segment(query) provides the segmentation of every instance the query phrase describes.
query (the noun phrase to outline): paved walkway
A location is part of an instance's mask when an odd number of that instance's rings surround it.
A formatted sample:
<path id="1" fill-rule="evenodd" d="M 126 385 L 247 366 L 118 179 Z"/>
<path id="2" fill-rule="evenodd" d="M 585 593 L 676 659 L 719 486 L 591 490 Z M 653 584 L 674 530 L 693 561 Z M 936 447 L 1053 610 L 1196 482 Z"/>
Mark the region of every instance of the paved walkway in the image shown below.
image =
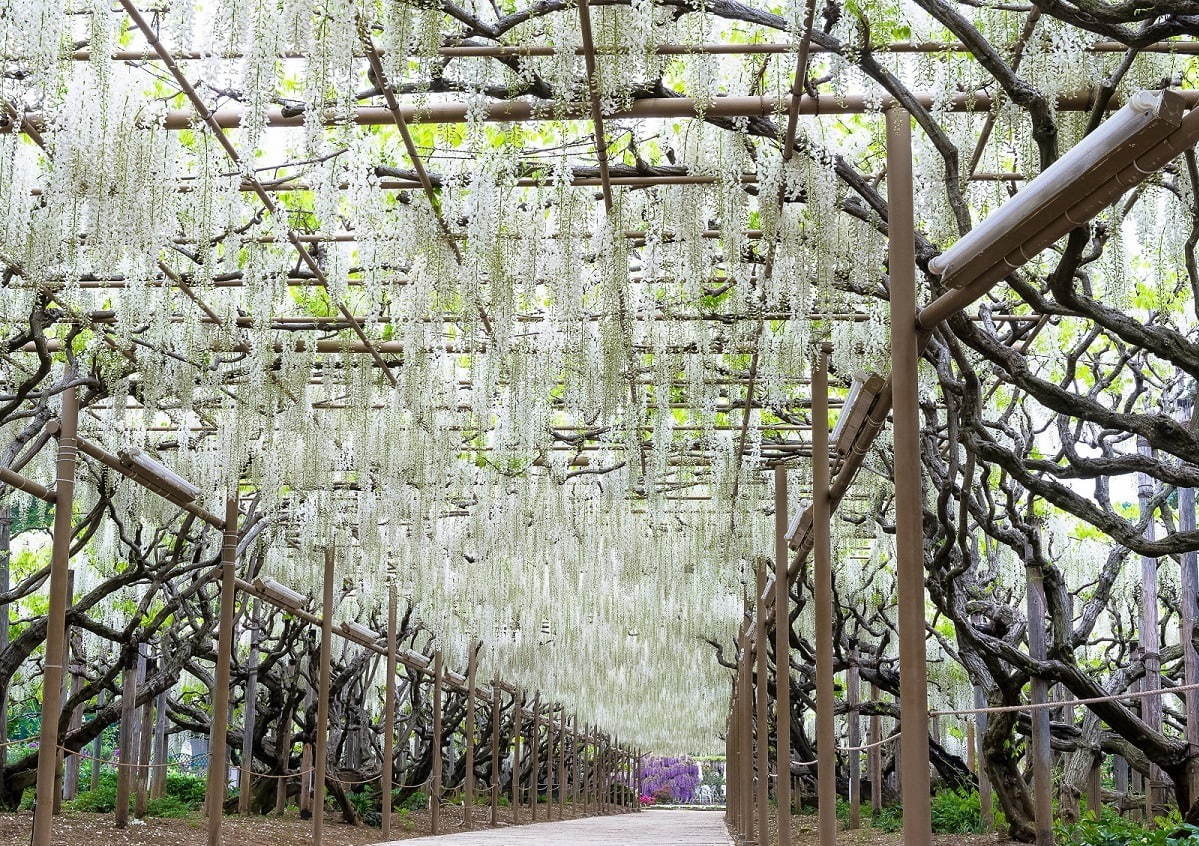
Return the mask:
<path id="1" fill-rule="evenodd" d="M 566 821 L 542 823 L 397 841 L 393 841 L 393 846 L 616 846 L 730 846 L 724 813 L 716 811 L 660 810 L 603 817 L 590 817 Z"/>

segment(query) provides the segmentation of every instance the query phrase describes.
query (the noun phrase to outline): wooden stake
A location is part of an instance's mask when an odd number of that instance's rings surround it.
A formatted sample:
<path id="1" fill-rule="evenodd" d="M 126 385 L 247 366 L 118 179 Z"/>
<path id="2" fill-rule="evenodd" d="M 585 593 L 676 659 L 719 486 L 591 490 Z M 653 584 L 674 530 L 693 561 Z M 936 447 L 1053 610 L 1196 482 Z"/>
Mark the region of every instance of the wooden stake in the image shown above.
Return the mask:
<path id="1" fill-rule="evenodd" d="M 901 480 L 905 495 L 896 500 L 896 541 L 899 645 L 900 649 L 901 771 L 900 776 L 903 806 L 903 841 L 906 846 L 926 846 L 931 840 L 931 824 L 925 612 L 922 472 L 919 439 L 914 235 L 911 129 L 909 112 L 895 106 L 886 111 L 887 141 L 888 244 L 893 402 L 894 479 Z"/>
<path id="2" fill-rule="evenodd" d="M 138 734 L 138 758 L 139 766 L 136 772 L 136 783 L 134 817 L 140 820 L 146 817 L 148 810 L 153 732 L 153 711 L 155 699 L 151 698 L 146 701 L 141 710 L 141 723 Z M 145 654 L 145 644 L 141 648 L 139 676 L 143 684 L 154 669 L 154 661 Z"/>
<path id="3" fill-rule="evenodd" d="M 520 778 L 520 765 L 521 735 L 523 718 L 524 696 L 523 692 L 514 699 L 513 715 L 512 719 L 513 725 L 511 781 L 510 785 L 512 824 L 519 824 Z"/>
<path id="4" fill-rule="evenodd" d="M 319 673 L 314 760 L 312 812 L 312 832 L 311 839 L 313 846 L 321 846 L 324 810 L 327 757 L 328 719 L 330 701 L 332 634 L 334 591 L 334 546 L 325 546 L 322 593 L 321 636 L 319 663 Z"/>
<path id="5" fill-rule="evenodd" d="M 220 564 L 220 612 L 209 745 L 209 761 L 206 796 L 208 846 L 220 846 L 227 778 L 227 734 L 230 694 L 234 608 L 236 588 L 236 565 L 238 521 L 238 501 L 235 493 L 226 500 Z"/>
<path id="6" fill-rule="evenodd" d="M 760 604 L 755 610 L 754 658 L 756 666 L 754 684 L 756 783 L 754 799 L 759 831 L 764 833 L 768 831 L 769 806 L 769 779 L 768 718 L 769 697 L 767 685 L 768 662 L 766 636 L 766 625 L 764 609 Z M 755 567 L 756 598 L 760 598 L 765 590 L 765 560 L 758 557 Z"/>
<path id="7" fill-rule="evenodd" d="M 530 784 L 528 790 L 531 812 L 531 822 L 537 822 L 539 783 L 539 730 L 541 705 L 540 692 L 536 692 L 534 700 L 534 706 L 531 721 L 530 739 L 529 743 L 531 756 L 530 769 Z"/>
<path id="8" fill-rule="evenodd" d="M 41 720 L 35 796 L 40 798 L 35 807 L 32 846 L 50 846 L 53 826 L 53 807 L 58 757 L 60 716 L 62 705 L 63 664 L 66 642 L 66 617 L 68 609 L 68 579 L 77 452 L 76 434 L 78 414 L 77 388 L 70 386 L 62 393 L 55 489 L 56 494 L 50 571 L 44 670 L 42 685 Z"/>

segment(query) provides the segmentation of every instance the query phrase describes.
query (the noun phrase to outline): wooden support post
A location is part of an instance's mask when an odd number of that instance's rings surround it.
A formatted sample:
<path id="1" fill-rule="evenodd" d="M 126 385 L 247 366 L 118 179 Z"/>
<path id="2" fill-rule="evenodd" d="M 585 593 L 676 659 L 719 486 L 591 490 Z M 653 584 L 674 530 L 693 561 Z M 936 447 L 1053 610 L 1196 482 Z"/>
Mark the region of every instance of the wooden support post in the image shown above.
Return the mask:
<path id="1" fill-rule="evenodd" d="M 390 838 L 392 827 L 392 794 L 394 782 L 395 736 L 395 722 L 397 703 L 396 676 L 397 670 L 398 598 L 395 583 L 390 583 L 388 589 L 388 600 L 386 646 L 386 658 L 383 733 L 383 756 L 381 778 L 381 815 L 382 835 L 385 840 Z"/>
<path id="2" fill-rule="evenodd" d="M 134 817 L 139 820 L 146 818 L 148 810 L 153 732 L 153 719 L 154 697 L 147 700 L 141 709 L 141 722 L 138 733 L 138 766 L 136 774 Z M 140 666 L 139 675 L 142 684 L 154 670 L 154 660 L 145 654 L 145 645 L 143 644 L 139 661 Z"/>
<path id="3" fill-rule="evenodd" d="M 1036 838 L 1036 846 L 1053 846 L 1052 817 L 1052 761 L 1050 711 L 1044 707 L 1031 712 L 1031 739 L 1029 750 L 1032 767 Z M 1028 624 L 1027 636 L 1031 659 L 1044 661 L 1047 657 L 1045 625 L 1046 611 L 1041 569 L 1029 565 L 1026 569 L 1027 588 L 1026 593 Z M 1039 705 L 1048 701 L 1048 684 L 1042 677 L 1032 676 L 1030 703 Z"/>
<path id="4" fill-rule="evenodd" d="M 1144 690 L 1156 690 L 1162 687 L 1159 623 L 1158 558 L 1141 555 L 1141 607 L 1140 642 L 1143 648 L 1145 674 L 1143 678 Z M 1156 520 L 1151 504 L 1156 491 L 1155 479 L 1144 473 L 1137 473 L 1140 518 L 1146 523 L 1145 539 L 1151 542 L 1157 539 Z M 1145 819 L 1150 820 L 1157 816 L 1166 781 L 1162 769 L 1151 762 L 1145 784 Z M 1159 693 L 1142 698 L 1141 718 L 1153 731 L 1161 732 L 1163 718 L 1163 706 Z M 1137 436 L 1138 454 L 1152 460 L 1154 451 L 1143 437 Z"/>
<path id="5" fill-rule="evenodd" d="M 816 715 L 818 835 L 821 846 L 835 846 L 837 828 L 836 809 L 837 788 L 836 779 L 835 679 L 833 645 L 834 630 L 833 581 L 831 550 L 831 505 L 829 497 L 828 424 L 828 360 L 833 347 L 826 342 L 821 344 L 814 363 L 811 384 L 812 419 L 812 460 L 813 570 L 815 617 Z"/>
<path id="6" fill-rule="evenodd" d="M 322 841 L 327 760 L 327 746 L 331 680 L 332 627 L 334 610 L 334 547 L 329 545 L 324 548 L 321 618 L 321 639 L 319 659 L 317 711 L 315 731 L 315 737 L 312 810 L 312 846 L 321 846 Z"/>
<path id="7" fill-rule="evenodd" d="M 433 712 L 432 767 L 430 801 L 431 823 L 431 835 L 440 834 L 440 816 L 443 780 L 443 732 L 443 660 L 441 651 L 437 650 L 434 655 L 433 670 L 433 693 L 432 706 Z"/>
<path id="8" fill-rule="evenodd" d="M 524 697 L 523 692 L 514 697 L 513 713 L 511 782 L 510 787 L 512 824 L 519 824 L 520 820 L 519 811 L 520 789 L 520 766 L 521 736 L 523 719 Z"/>
<path id="9" fill-rule="evenodd" d="M 557 785 L 558 789 L 558 818 L 561 820 L 565 819 L 565 806 L 567 799 L 566 793 L 567 785 L 566 756 L 566 745 L 568 741 L 568 728 L 566 715 L 564 710 L 561 715 L 561 721 L 559 725 L 559 752 Z"/>
<path id="10" fill-rule="evenodd" d="M 150 798 L 161 798 L 165 793 L 168 759 L 169 761 L 167 726 L 167 693 L 164 691 L 155 698 L 155 713 L 153 749 L 152 758 L 153 767 L 150 782 Z"/>
<path id="11" fill-rule="evenodd" d="M 465 759 L 463 827 L 467 830 L 473 830 L 473 811 L 475 799 L 475 748 L 477 739 L 476 734 L 476 680 L 478 645 L 472 642 L 468 657 L 467 672 L 467 697 L 464 735 Z"/>
<path id="12" fill-rule="evenodd" d="M 1087 788 L 1087 799 L 1088 809 L 1098 821 L 1102 814 L 1101 764 L 1103 753 L 1099 753 L 1096 757 L 1088 775 Z"/>
<path id="13" fill-rule="evenodd" d="M 747 628 L 742 635 L 738 658 L 738 732 L 739 736 L 738 767 L 738 793 L 740 804 L 740 813 L 743 844 L 755 844 L 755 817 L 753 809 L 753 740 L 751 663 L 752 659 L 749 642 L 749 632 Z"/>
<path id="14" fill-rule="evenodd" d="M 855 662 L 848 667 L 846 675 L 846 695 L 848 730 L 848 744 L 850 748 L 847 761 L 849 774 L 849 812 L 847 829 L 856 829 L 860 827 L 861 821 L 860 813 L 861 795 L 861 754 L 857 749 L 861 744 L 861 733 L 859 713 L 860 699 L 860 672 L 856 662 L 856 653 Z"/>
<path id="15" fill-rule="evenodd" d="M 528 789 L 528 793 L 531 812 L 531 822 L 537 822 L 539 782 L 539 753 L 540 749 L 539 734 L 541 704 L 540 693 L 536 691 L 531 722 L 530 739 L 529 743 L 531 755 L 530 770 L 530 783 Z"/>
<path id="16" fill-rule="evenodd" d="M 882 810 L 883 788 L 883 751 L 880 745 L 883 739 L 882 732 L 881 716 L 873 713 L 869 719 L 869 736 L 868 765 L 871 790 L 871 811 L 876 814 Z M 881 692 L 877 686 L 872 684 L 870 692 L 871 700 L 876 703 L 880 700 Z"/>
<path id="17" fill-rule="evenodd" d="M 300 780 L 299 810 L 302 817 L 307 812 L 311 819 L 312 807 L 313 781 L 313 763 L 312 744 L 306 742 L 302 744 L 300 769 L 301 773 Z"/>
<path id="18" fill-rule="evenodd" d="M 76 436 L 78 413 L 77 387 L 72 386 L 63 391 L 59 423 L 52 547 L 48 592 L 49 596 L 46 637 L 36 784 L 36 802 L 31 846 L 50 846 L 53 825 L 53 802 L 57 772 L 60 716 L 62 705 L 63 667 L 66 642 L 66 616 L 68 609 L 68 579 L 77 452 Z"/>
<path id="19" fill-rule="evenodd" d="M 7 504 L 0 504 L 0 593 L 5 595 L 10 591 L 11 553 L 11 513 Z M 3 683 L 0 687 L 0 769 L 6 766 L 8 737 L 7 723 L 9 696 L 8 685 Z M 11 609 L 9 603 L 0 603 L 0 654 L 7 649 L 10 639 L 10 617 Z"/>
<path id="20" fill-rule="evenodd" d="M 65 757 L 62 797 L 65 800 L 72 800 L 76 798 L 79 788 L 81 760 L 77 754 L 72 754 Z M 81 643 L 76 639 L 75 659 L 72 663 L 68 701 L 73 701 L 81 691 L 84 682 L 82 666 Z M 81 703 L 72 708 L 67 732 L 72 732 L 81 728 L 83 723 L 83 707 Z M 68 637 L 68 649 L 70 649 L 70 637 Z"/>
<path id="21" fill-rule="evenodd" d="M 786 536 L 789 519 L 789 510 L 786 466 L 777 463 L 774 468 L 774 520 L 775 540 L 774 559 L 775 569 L 774 612 L 776 679 L 775 714 L 776 730 L 776 793 L 778 846 L 791 846 L 792 830 L 790 810 L 791 804 L 790 764 L 791 760 L 790 655 L 790 605 L 788 567 L 790 558 Z"/>
<path id="22" fill-rule="evenodd" d="M 208 846 L 220 846 L 227 778 L 227 735 L 230 695 L 238 529 L 238 501 L 235 493 L 226 500 L 220 564 L 220 611 L 209 746 L 209 760 L 206 795 Z"/>
<path id="23" fill-rule="evenodd" d="M 90 775 L 90 789 L 95 790 L 99 789 L 100 784 L 101 764 L 102 754 L 103 750 L 102 746 L 103 740 L 102 734 L 98 734 L 92 743 L 91 755 L 93 759 L 91 764 Z M 108 696 L 107 691 L 101 691 L 97 698 L 99 707 L 104 707 L 107 703 Z"/>
<path id="24" fill-rule="evenodd" d="M 768 662 L 766 636 L 766 625 L 764 607 L 758 602 L 754 615 L 755 623 L 754 651 L 755 665 L 754 687 L 755 697 L 755 735 L 756 780 L 754 798 L 759 832 L 768 832 L 769 806 L 769 781 L 768 716 L 769 698 L 767 686 Z M 765 590 L 765 560 L 758 557 L 755 567 L 755 602 L 761 597 Z"/>
<path id="25" fill-rule="evenodd" d="M 495 675 L 492 682 L 491 725 L 491 740 L 490 744 L 491 762 L 489 793 L 490 807 L 490 823 L 492 827 L 498 826 L 498 800 L 500 792 L 501 778 L 501 769 L 499 741 L 501 728 L 501 694 L 498 675 Z"/>
<path id="26" fill-rule="evenodd" d="M 893 402 L 894 479 L 902 481 L 904 495 L 896 499 L 896 539 L 901 731 L 899 742 L 902 768 L 900 777 L 903 807 L 903 841 L 906 846 L 924 846 L 931 841 L 931 824 L 925 612 L 923 512 L 924 504 L 919 436 L 914 236 L 911 128 L 909 112 L 895 106 L 886 111 L 887 141 L 888 244 Z"/>
<path id="27" fill-rule="evenodd" d="M 258 654 L 261 637 L 260 625 L 260 599 L 254 598 L 251 602 L 249 615 L 250 641 L 247 663 L 247 679 L 245 687 L 245 708 L 242 733 L 241 768 L 239 780 L 239 796 L 238 809 L 239 813 L 245 815 L 250 813 L 253 793 L 253 773 L 254 739 L 256 727 L 257 687 L 258 677 Z"/>
<path id="28" fill-rule="evenodd" d="M 974 717 L 974 740 L 978 762 L 977 772 L 980 801 L 980 812 L 982 824 L 985 831 L 989 832 L 994 829 L 994 818 L 992 788 L 987 773 L 986 764 L 983 753 L 983 743 L 988 723 L 988 714 L 979 712 Z M 985 693 L 981 686 L 974 686 L 974 707 L 982 709 L 987 705 Z"/>
<path id="29" fill-rule="evenodd" d="M 1183 653 L 1184 683 L 1189 686 L 1199 684 L 1199 655 L 1193 645 L 1194 632 L 1199 613 L 1199 554 L 1192 550 L 1180 555 L 1180 625 L 1179 638 Z M 1199 689 L 1189 689 L 1184 693 L 1185 732 L 1184 736 L 1188 747 L 1188 767 L 1186 776 L 1191 796 L 1199 793 Z M 1196 528 L 1196 489 L 1179 487 L 1178 492 L 1178 525 L 1181 532 L 1193 532 Z M 1189 422 L 1193 410 L 1188 403 L 1182 411 L 1183 420 Z"/>
<path id="30" fill-rule="evenodd" d="M 127 649 L 122 656 L 124 660 L 119 725 L 119 758 L 114 815 L 114 823 L 117 830 L 128 827 L 132 785 L 137 757 L 137 729 L 135 700 L 138 683 L 138 670 L 139 656 L 136 649 Z"/>

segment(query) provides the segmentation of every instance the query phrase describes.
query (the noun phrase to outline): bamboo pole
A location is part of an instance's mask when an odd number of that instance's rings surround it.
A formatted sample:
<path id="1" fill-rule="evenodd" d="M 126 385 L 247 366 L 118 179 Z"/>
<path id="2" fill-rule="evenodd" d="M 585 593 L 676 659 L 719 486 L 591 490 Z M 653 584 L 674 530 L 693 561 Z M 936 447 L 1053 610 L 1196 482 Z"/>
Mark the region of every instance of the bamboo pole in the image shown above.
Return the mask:
<path id="1" fill-rule="evenodd" d="M 816 715 L 818 833 L 820 846 L 835 846 L 837 828 L 836 809 L 837 790 L 835 708 L 835 675 L 833 647 L 834 628 L 833 579 L 831 552 L 831 505 L 828 492 L 830 471 L 828 459 L 812 459 L 813 571 L 815 613 Z M 814 364 L 812 382 L 812 412 L 814 453 L 823 457 L 828 455 L 828 367 L 832 346 L 825 342 L 820 345 Z"/>
<path id="2" fill-rule="evenodd" d="M 231 676 L 237 545 L 238 501 L 235 491 L 226 501 L 220 563 L 220 612 L 209 745 L 209 760 L 206 795 L 208 846 L 220 846 L 227 778 L 227 732 L 229 711 Z"/>
<path id="3" fill-rule="evenodd" d="M 392 826 L 392 794 L 394 781 L 395 735 L 395 723 L 397 693 L 396 689 L 397 655 L 398 603 L 397 590 L 393 581 L 388 588 L 388 597 L 385 687 L 383 756 L 381 780 L 381 813 L 382 835 L 385 839 L 390 839 Z"/>
<path id="4" fill-rule="evenodd" d="M 330 702 L 332 634 L 334 591 L 334 547 L 329 545 L 324 548 L 324 561 L 322 591 L 321 636 L 319 663 L 318 690 L 314 758 L 311 841 L 314 846 L 321 846 L 322 838 L 327 760 L 328 719 Z"/>
<path id="5" fill-rule="evenodd" d="M 463 827 L 467 830 L 473 830 L 473 816 L 475 785 L 476 707 L 476 687 L 477 657 L 479 644 L 472 642 L 467 665 L 467 696 L 464 739 L 466 764 L 465 769 Z"/>
<path id="6" fill-rule="evenodd" d="M 32 846 L 50 846 L 53 826 L 53 801 L 57 772 L 59 737 L 59 718 L 62 707 L 63 663 L 66 644 L 66 616 L 68 608 L 68 579 L 77 452 L 78 399 L 76 387 L 70 386 L 62 393 L 58 450 L 56 462 L 55 507 L 49 582 L 45 656 L 42 685 L 41 720 L 35 797 L 40 797 L 35 806 Z"/>
<path id="7" fill-rule="evenodd" d="M 899 645 L 900 649 L 901 772 L 900 777 L 903 806 L 903 841 L 906 846 L 924 846 L 931 841 L 931 826 L 925 612 L 922 472 L 919 440 L 914 235 L 911 130 L 909 112 L 894 107 L 886 112 L 891 341 L 893 405 L 894 479 L 902 481 L 905 495 L 896 500 L 896 535 Z"/>
<path id="8" fill-rule="evenodd" d="M 776 680 L 775 710 L 776 734 L 776 768 L 777 846 L 791 846 L 791 743 L 790 672 L 790 612 L 788 568 L 789 560 L 786 536 L 789 519 L 788 492 L 786 466 L 777 463 L 774 468 L 774 520 L 775 538 L 774 561 L 774 608 Z"/>
<path id="9" fill-rule="evenodd" d="M 577 102 L 547 110 L 542 104 L 527 100 L 505 100 L 486 103 L 482 108 L 465 102 L 447 102 L 400 106 L 399 111 L 407 124 L 462 124 L 476 116 L 486 122 L 514 123 L 589 118 L 590 102 Z M 705 100 L 689 97 L 653 97 L 637 99 L 627 106 L 606 111 L 604 118 L 614 120 L 633 118 L 696 118 L 701 111 L 709 117 L 768 117 L 789 111 L 791 95 L 777 96 L 723 96 Z M 901 108 L 897 100 L 889 95 L 848 94 L 838 97 L 800 98 L 799 115 L 831 115 L 864 114 Z M 995 99 L 983 91 L 958 93 L 948 98 L 931 92 L 911 92 L 911 101 L 928 109 L 941 104 L 946 111 L 987 114 L 998 105 Z M 360 126 L 391 125 L 396 119 L 388 107 L 357 106 L 349 120 Z M 304 114 L 285 113 L 281 107 L 271 107 L 265 115 L 267 127 L 302 127 L 313 118 Z M 227 106 L 210 113 L 210 129 L 237 129 L 244 113 L 243 108 Z M 178 131 L 194 126 L 197 116 L 193 108 L 167 111 L 160 123 L 165 130 Z M 1063 94 L 1057 101 L 1057 111 L 1089 111 L 1095 102 L 1091 91 Z M 15 122 L 0 120 L 0 133 L 44 129 L 46 122 L 42 112 L 26 112 L 19 127 Z M 342 109 L 322 109 L 318 117 L 324 126 L 345 125 L 346 118 Z M 1199 100 L 1199 92 L 1183 91 L 1185 105 L 1192 106 Z M 1112 98 L 1111 109 L 1121 106 L 1121 98 Z"/>
<path id="10" fill-rule="evenodd" d="M 755 748 L 756 778 L 754 800 L 758 823 L 758 830 L 763 833 L 763 841 L 768 830 L 769 806 L 769 781 L 768 718 L 769 696 L 767 686 L 768 659 L 766 637 L 766 616 L 760 606 L 755 614 L 754 658 L 756 667 L 754 681 Z M 764 595 L 766 576 L 764 559 L 758 557 L 755 567 L 756 598 Z"/>

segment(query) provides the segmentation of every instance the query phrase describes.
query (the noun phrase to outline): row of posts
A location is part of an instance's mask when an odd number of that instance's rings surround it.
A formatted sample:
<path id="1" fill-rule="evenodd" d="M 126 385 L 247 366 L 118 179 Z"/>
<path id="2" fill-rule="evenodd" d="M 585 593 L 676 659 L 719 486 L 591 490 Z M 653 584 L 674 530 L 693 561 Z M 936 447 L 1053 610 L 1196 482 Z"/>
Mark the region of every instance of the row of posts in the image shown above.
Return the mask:
<path id="1" fill-rule="evenodd" d="M 511 823 L 523 822 L 522 799 L 527 799 L 531 821 L 537 821 L 539 776 L 544 766 L 549 786 L 545 819 L 556 817 L 563 818 L 567 800 L 583 815 L 620 813 L 640 810 L 640 754 L 589 725 L 581 730 L 543 710 L 538 696 L 530 713 L 521 694 L 514 704 Z M 77 435 L 78 401 L 75 387 L 64 390 L 61 413 L 53 432 L 58 436 L 55 488 L 40 495 L 55 504 L 38 762 L 32 846 L 49 846 L 64 784 L 77 786 L 79 758 L 61 747 L 58 716 L 63 709 L 67 634 L 66 618 L 70 600 L 70 550 L 74 485 L 80 440 Z M 219 582 L 220 610 L 210 732 L 206 798 L 208 845 L 220 846 L 228 777 L 228 730 L 238 557 L 238 500 L 235 494 L 226 500 L 223 520 L 206 514 L 206 520 L 222 529 L 221 560 L 209 578 Z M 322 582 L 321 645 L 319 656 L 316 735 L 311 754 L 312 844 L 321 845 L 326 779 L 334 597 L 334 548 L 326 547 Z M 389 597 L 383 757 L 380 789 L 384 838 L 391 835 L 395 719 L 397 711 L 397 604 L 394 590 Z M 442 714 L 446 675 L 440 651 L 432 660 L 433 696 L 432 771 L 428 785 L 432 834 L 440 834 L 443 761 L 446 744 Z M 145 797 L 154 795 L 154 780 L 138 777 L 149 773 L 150 748 L 129 749 L 118 771 L 117 824 L 127 824 L 129 799 L 136 788 L 135 813 L 144 813 Z M 463 739 L 466 758 L 463 826 L 474 825 L 478 695 L 475 685 L 477 649 L 472 649 L 467 672 L 467 712 Z M 123 674 L 121 737 L 126 740 L 140 734 L 139 747 L 147 746 L 160 727 L 137 726 L 136 689 L 147 670 L 147 657 L 140 651 L 138 662 Z M 490 825 L 499 824 L 501 686 L 492 684 L 491 721 Z M 256 677 L 252 669 L 247 680 L 247 723 L 243 736 L 251 738 Z M 248 812 L 253 776 L 243 764 L 239 810 Z M 528 743 L 530 782 L 522 789 L 521 741 Z M 539 762 L 541 727 L 549 733 L 549 761 Z M 160 722 L 166 712 L 161 695 L 155 708 Z M 151 702 L 142 708 L 141 723 L 149 720 Z M 243 759 L 250 762 L 252 745 L 246 744 Z M 93 781 L 99 773 L 99 761 L 93 766 Z M 165 760 L 165 746 L 154 755 Z"/>

